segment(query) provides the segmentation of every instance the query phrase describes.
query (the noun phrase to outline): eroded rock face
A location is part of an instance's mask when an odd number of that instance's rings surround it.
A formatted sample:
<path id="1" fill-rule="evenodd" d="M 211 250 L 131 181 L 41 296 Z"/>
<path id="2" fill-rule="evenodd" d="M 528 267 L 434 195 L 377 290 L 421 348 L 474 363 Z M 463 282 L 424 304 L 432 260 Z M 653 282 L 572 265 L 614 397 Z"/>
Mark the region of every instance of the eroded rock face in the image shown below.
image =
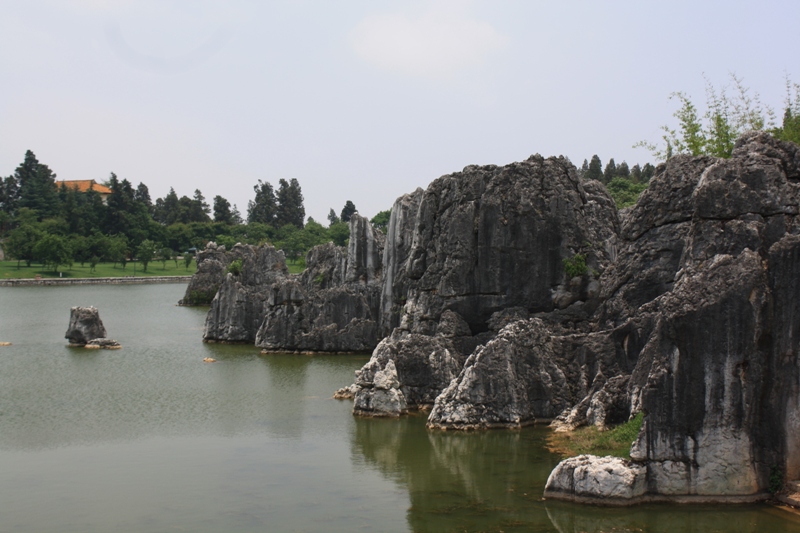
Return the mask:
<path id="1" fill-rule="evenodd" d="M 800 375 L 796 330 L 800 321 L 799 298 L 800 240 L 797 215 L 800 202 L 800 148 L 762 134 L 748 134 L 738 141 L 731 160 L 679 157 L 659 169 L 653 183 L 624 221 L 617 262 L 601 277 L 606 297 L 597 318 L 601 327 L 613 327 L 628 358 L 637 361 L 627 385 L 631 412 L 645 412 L 644 425 L 630 453 L 634 462 L 646 469 L 646 497 L 743 500 L 763 497 L 769 485 L 769 473 L 781 472 L 790 480 L 800 475 L 798 406 Z"/>
<path id="2" fill-rule="evenodd" d="M 398 387 L 405 401 L 405 408 L 409 407 L 418 409 L 431 406 L 441 391 L 457 375 L 464 363 L 465 356 L 459 348 L 461 340 L 469 342 L 469 330 L 464 321 L 450 310 L 444 314 L 442 332 L 432 336 L 396 330 L 392 335 L 381 341 L 375 349 L 369 362 L 356 372 L 354 414 L 376 414 L 379 410 L 373 407 L 368 411 L 361 406 L 376 404 L 370 399 L 380 388 L 375 381 L 380 372 L 391 366 L 398 380 Z"/>
<path id="3" fill-rule="evenodd" d="M 597 287 L 590 287 L 591 275 L 578 278 L 575 283 L 566 278 L 563 260 L 583 254 L 590 271 L 601 273 L 613 258 L 618 219 L 613 202 L 600 184 L 579 181 L 573 166 L 563 158 L 543 158 L 537 155 L 525 161 L 504 166 L 468 166 L 461 172 L 441 177 L 431 184 L 421 197 L 405 272 L 410 287 L 400 327 L 416 333 L 432 334 L 442 312 L 448 308 L 462 316 L 475 334 L 488 330 L 488 321 L 494 312 L 510 307 L 522 307 L 531 312 L 548 311 L 582 300 L 591 300 L 589 292 L 599 293 Z"/>
<path id="4" fill-rule="evenodd" d="M 240 342 L 254 342 L 258 330 L 265 316 L 266 304 L 271 295 L 275 286 L 290 276 L 286 265 L 284 253 L 269 245 L 258 246 L 236 244 L 228 256 L 229 263 L 235 258 L 242 261 L 241 274 L 226 273 L 224 280 L 211 303 L 211 308 L 206 318 L 203 337 L 207 341 Z"/>
<path id="5" fill-rule="evenodd" d="M 86 345 L 91 339 L 106 338 L 106 331 L 98 312 L 97 308 L 91 306 L 89 307 L 72 307 L 71 309 L 69 325 L 65 337 L 70 343 L 76 345 Z"/>
<path id="6" fill-rule="evenodd" d="M 380 308 L 383 273 L 382 259 L 385 236 L 378 230 L 374 229 L 366 218 L 354 214 L 350 221 L 350 239 L 347 251 L 330 243 L 313 248 L 306 257 L 307 268 L 300 276 L 287 278 L 273 286 L 267 297 L 264 315 L 255 339 L 256 345 L 267 350 L 278 351 L 347 352 L 370 352 L 381 338 Z"/>
<path id="7" fill-rule="evenodd" d="M 229 263 L 236 259 L 231 253 L 227 253 L 225 246 L 218 246 L 213 242 L 209 242 L 204 250 L 197 253 L 196 258 L 197 271 L 191 278 L 184 297 L 180 300 L 179 304 L 189 306 L 210 304 L 225 279 Z"/>
<path id="8" fill-rule="evenodd" d="M 600 457 L 589 455 L 582 455 L 564 460 L 553 470 L 548 478 L 545 489 L 545 497 L 558 497 L 608 503 L 636 503 L 646 492 L 646 468 L 640 464 L 616 457 Z"/>

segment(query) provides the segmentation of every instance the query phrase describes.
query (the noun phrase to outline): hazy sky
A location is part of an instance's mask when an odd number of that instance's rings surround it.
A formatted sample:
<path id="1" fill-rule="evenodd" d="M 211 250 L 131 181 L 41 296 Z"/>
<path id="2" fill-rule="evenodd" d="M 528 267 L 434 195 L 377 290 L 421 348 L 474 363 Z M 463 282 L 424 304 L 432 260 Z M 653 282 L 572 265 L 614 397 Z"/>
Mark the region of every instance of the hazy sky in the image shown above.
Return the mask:
<path id="1" fill-rule="evenodd" d="M 244 216 L 258 178 L 277 185 L 279 178 L 298 178 L 303 190 L 307 215 L 323 222 L 331 206 L 338 213 L 349 198 L 366 217 L 390 207 L 396 197 L 469 164 L 505 164 L 534 154 L 567 156 L 578 165 L 593 154 L 634 164 L 651 160 L 649 152 L 631 147 L 638 139 L 659 140 L 659 126 L 669 122 L 676 106 L 669 93 L 685 90 L 698 104 L 704 103 L 704 76 L 719 88 L 733 71 L 775 109 L 783 105 L 786 75 L 800 82 L 800 2 L 667 1 L 335 1 L 0 0 L 0 176 L 11 175 L 29 148 L 62 179 L 106 179 L 111 171 L 135 184 L 145 182 L 155 200 L 173 186 L 180 197 L 199 188 L 209 202 L 218 193 L 237 205 Z"/>

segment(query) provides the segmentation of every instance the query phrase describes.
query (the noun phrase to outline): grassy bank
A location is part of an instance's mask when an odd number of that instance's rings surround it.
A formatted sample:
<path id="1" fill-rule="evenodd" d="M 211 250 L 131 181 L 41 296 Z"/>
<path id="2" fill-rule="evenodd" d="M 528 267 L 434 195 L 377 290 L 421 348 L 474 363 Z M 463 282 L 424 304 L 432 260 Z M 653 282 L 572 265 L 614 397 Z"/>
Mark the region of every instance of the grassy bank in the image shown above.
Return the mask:
<path id="1" fill-rule="evenodd" d="M 126 277 L 135 275 L 139 277 L 154 276 L 184 276 L 194 274 L 196 267 L 194 261 L 187 269 L 180 260 L 177 267 L 174 261 L 169 261 L 164 265 L 160 262 L 150 262 L 145 272 L 141 263 L 128 262 L 124 270 L 120 264 L 114 265 L 110 263 L 98 263 L 93 272 L 87 262 L 83 267 L 78 262 L 71 267 L 63 266 L 58 268 L 60 272 L 54 272 L 52 268 L 45 269 L 42 265 L 34 264 L 28 268 L 23 261 L 17 269 L 17 261 L 0 261 L 0 279 L 32 279 L 38 275 L 44 278 L 88 278 L 111 277 Z"/>
<path id="2" fill-rule="evenodd" d="M 608 455 L 625 458 L 630 458 L 629 452 L 632 443 L 637 437 L 643 421 L 643 414 L 639 413 L 631 420 L 606 431 L 598 431 L 596 427 L 583 427 L 571 432 L 553 432 L 548 437 L 548 447 L 552 452 L 560 454 L 565 458 L 584 454 L 603 456 Z"/>

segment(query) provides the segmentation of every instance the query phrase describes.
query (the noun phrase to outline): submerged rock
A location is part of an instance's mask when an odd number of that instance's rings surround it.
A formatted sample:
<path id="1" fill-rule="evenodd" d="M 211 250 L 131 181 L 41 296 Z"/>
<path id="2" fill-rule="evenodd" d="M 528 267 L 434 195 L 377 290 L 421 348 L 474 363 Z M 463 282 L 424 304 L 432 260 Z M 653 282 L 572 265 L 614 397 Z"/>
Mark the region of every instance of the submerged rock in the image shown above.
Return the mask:
<path id="1" fill-rule="evenodd" d="M 88 341 L 84 347 L 88 349 L 111 349 L 109 350 L 121 349 L 122 347 L 118 341 L 112 339 L 102 338 L 96 338 Z"/>
<path id="2" fill-rule="evenodd" d="M 106 331 L 96 307 L 72 307 L 71 310 L 69 323 L 65 338 L 69 340 L 70 344 L 81 346 L 85 345 L 91 340 L 106 337 Z"/>

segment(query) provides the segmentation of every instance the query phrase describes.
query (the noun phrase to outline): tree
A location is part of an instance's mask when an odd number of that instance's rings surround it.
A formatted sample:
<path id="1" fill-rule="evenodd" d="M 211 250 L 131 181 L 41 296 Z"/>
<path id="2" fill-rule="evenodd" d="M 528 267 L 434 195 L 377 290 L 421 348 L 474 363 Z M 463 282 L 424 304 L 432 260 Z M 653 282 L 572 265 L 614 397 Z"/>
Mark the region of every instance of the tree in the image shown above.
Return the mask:
<path id="1" fill-rule="evenodd" d="M 186 252 L 183 257 L 185 268 L 188 272 L 188 269 L 191 263 L 194 256 L 191 252 Z"/>
<path id="2" fill-rule="evenodd" d="M 196 189 L 190 205 L 189 208 L 189 222 L 208 222 L 211 220 L 209 216 L 210 208 L 200 190 Z"/>
<path id="3" fill-rule="evenodd" d="M 347 200 L 341 212 L 340 218 L 342 222 L 349 222 L 353 214 L 357 212 L 356 208 L 352 201 Z"/>
<path id="4" fill-rule="evenodd" d="M 135 201 L 139 203 L 144 206 L 148 214 L 152 216 L 153 212 L 153 206 L 149 192 L 148 188 L 145 184 L 140 182 L 136 189 L 134 196 Z"/>
<path id="5" fill-rule="evenodd" d="M 161 247 L 158 252 L 158 258 L 162 263 L 162 270 L 166 270 L 166 262 L 172 259 L 173 253 L 171 249 L 167 247 Z"/>
<path id="6" fill-rule="evenodd" d="M 258 184 L 254 186 L 255 197 L 254 200 L 248 202 L 248 212 L 247 219 L 248 223 L 273 224 L 276 212 L 276 201 L 273 186 L 269 183 L 258 180 Z"/>
<path id="7" fill-rule="evenodd" d="M 800 111 L 800 86 L 793 84 L 787 78 L 787 90 L 788 96 L 784 113 L 784 121 L 781 127 L 775 127 L 775 112 L 770 108 L 762 104 L 757 93 L 751 95 L 749 90 L 735 74 L 730 74 L 733 96 L 728 96 L 726 87 L 718 90 L 706 79 L 706 112 L 701 115 L 689 96 L 681 92 L 673 93 L 670 98 L 679 100 L 680 106 L 672 115 L 679 121 L 677 127 L 662 126 L 662 145 L 641 141 L 633 146 L 649 149 L 658 160 L 666 160 L 678 153 L 687 153 L 693 155 L 710 155 L 718 157 L 730 157 L 736 140 L 743 132 L 767 130 L 776 137 L 785 140 L 800 139 L 794 132 L 794 124 L 792 118 L 797 115 L 794 110 Z M 797 96 L 793 104 L 790 94 L 793 86 Z"/>
<path id="8" fill-rule="evenodd" d="M 617 171 L 614 159 L 611 158 L 605 168 L 603 175 L 602 181 L 605 185 L 609 183 L 616 177 Z"/>
<path id="9" fill-rule="evenodd" d="M 137 248 L 137 256 L 138 260 L 142 263 L 143 267 L 143 271 L 147 272 L 147 266 L 149 262 L 153 259 L 156 253 L 157 249 L 156 243 L 148 239 L 146 239 L 140 243 L 140 244 Z"/>
<path id="10" fill-rule="evenodd" d="M 656 168 L 650 163 L 646 163 L 642 168 L 642 183 L 648 183 L 650 179 L 654 176 Z"/>
<path id="11" fill-rule="evenodd" d="M 35 211 L 39 220 L 56 215 L 58 210 L 58 204 L 57 189 L 55 185 L 55 175 L 46 165 L 39 163 L 32 151 L 27 150 L 24 161 L 15 171 L 15 179 L 19 187 L 19 207 L 26 207 Z"/>
<path id="12" fill-rule="evenodd" d="M 618 210 L 635 204 L 640 194 L 647 188 L 647 184 L 642 183 L 636 184 L 626 178 L 616 177 L 606 186 L 609 193 L 615 201 Z"/>
<path id="13" fill-rule="evenodd" d="M 170 225 L 178 221 L 180 217 L 180 206 L 178 197 L 172 186 L 167 194 L 162 200 L 161 198 L 157 199 L 154 208 L 153 218 L 158 222 L 165 225 Z"/>
<path id="14" fill-rule="evenodd" d="M 386 233 L 391 214 L 391 208 L 390 210 L 381 211 L 370 220 L 371 224 L 376 228 Z"/>
<path id="15" fill-rule="evenodd" d="M 617 166 L 616 173 L 616 177 L 620 177 L 623 178 L 628 179 L 630 175 L 630 170 L 627 163 L 624 161 L 619 165 Z"/>
<path id="16" fill-rule="evenodd" d="M 217 222 L 227 224 L 233 224 L 233 216 L 231 210 L 231 206 L 228 200 L 221 196 L 218 195 L 214 197 L 213 206 L 214 222 Z"/>
<path id="17" fill-rule="evenodd" d="M 287 224 L 291 224 L 298 228 L 303 228 L 305 216 L 305 210 L 303 204 L 304 198 L 298 181 L 293 178 L 288 182 L 284 179 L 279 179 L 279 189 L 276 195 L 277 202 L 275 226 L 281 227 Z"/>
<path id="18" fill-rule="evenodd" d="M 339 217 L 336 214 L 333 208 L 331 208 L 327 217 L 330 226 L 337 223 L 341 221 Z"/>
<path id="19" fill-rule="evenodd" d="M 0 183 L 0 187 L 2 190 L 2 200 L 0 200 L 0 209 L 13 217 L 16 213 L 19 201 L 19 189 L 16 177 L 12 175 L 7 177 Z"/>
<path id="20" fill-rule="evenodd" d="M 603 177 L 602 164 L 600 158 L 596 154 L 593 155 L 589 164 L 588 169 L 585 175 L 585 179 L 590 180 L 595 180 L 602 181 Z"/>
<path id="21" fill-rule="evenodd" d="M 54 272 L 58 272 L 58 266 L 71 264 L 72 260 L 72 252 L 66 239 L 60 235 L 50 234 L 44 234 L 34 247 L 34 255 L 45 267 L 51 266 Z"/>
<path id="22" fill-rule="evenodd" d="M 332 224 L 328 229 L 329 235 L 332 242 L 334 242 L 338 246 L 346 246 L 349 239 L 350 233 L 348 224 L 340 221 L 335 224 Z"/>
<path id="23" fill-rule="evenodd" d="M 639 164 L 635 164 L 630 171 L 630 178 L 633 183 L 638 183 L 642 182 L 642 172 L 641 168 Z"/>
<path id="24" fill-rule="evenodd" d="M 584 179 L 589 169 L 589 164 L 587 159 L 584 159 L 584 161 L 581 167 L 577 170 L 579 178 Z"/>
<path id="25" fill-rule="evenodd" d="M 25 261 L 27 266 L 30 267 L 32 262 L 35 258 L 34 248 L 38 241 L 43 237 L 43 233 L 37 228 L 30 224 L 23 224 L 11 232 L 4 245 L 6 250 L 9 255 L 18 261 L 17 267 L 19 268 L 20 261 Z"/>

